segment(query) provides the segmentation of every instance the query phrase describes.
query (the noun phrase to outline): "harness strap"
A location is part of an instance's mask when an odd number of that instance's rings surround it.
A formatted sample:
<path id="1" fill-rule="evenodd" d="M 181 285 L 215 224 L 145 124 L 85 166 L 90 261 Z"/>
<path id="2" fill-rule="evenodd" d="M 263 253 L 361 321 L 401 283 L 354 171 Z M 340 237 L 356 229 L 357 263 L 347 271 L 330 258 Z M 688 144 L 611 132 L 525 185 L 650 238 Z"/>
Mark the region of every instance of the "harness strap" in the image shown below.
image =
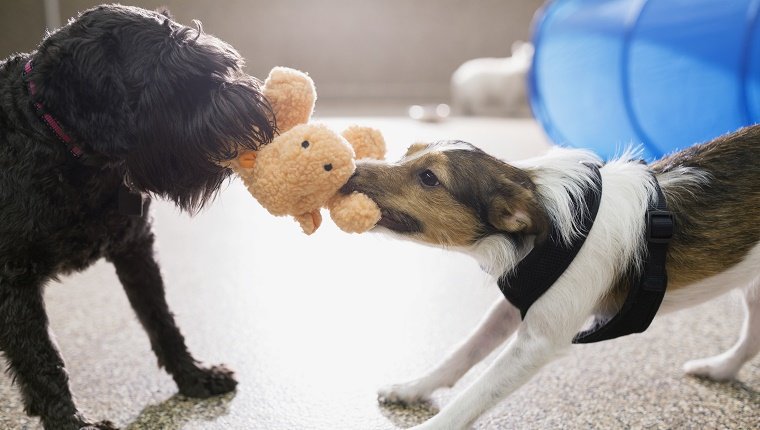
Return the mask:
<path id="1" fill-rule="evenodd" d="M 667 284 L 666 265 L 667 249 L 674 232 L 674 216 L 667 208 L 664 195 L 658 181 L 653 177 L 657 197 L 648 205 L 646 223 L 647 256 L 642 272 L 632 274 L 631 286 L 621 310 L 609 320 L 597 320 L 590 329 L 577 334 L 572 343 L 592 343 L 645 331 L 655 317 L 664 296 Z M 582 202 L 573 201 L 574 210 L 584 213 L 578 227 L 580 235 L 569 244 L 562 241 L 557 225 L 553 226 L 548 239 L 536 247 L 510 271 L 499 278 L 498 285 L 506 299 L 519 309 L 523 319 L 531 306 L 551 287 L 570 265 L 585 242 L 598 212 L 602 191 L 601 175 L 598 166 L 590 165 L 594 185 L 586 189 Z"/>
<path id="2" fill-rule="evenodd" d="M 553 225 L 548 238 L 541 244 L 537 246 L 524 258 L 517 265 L 513 270 L 501 276 L 498 281 L 498 285 L 502 293 L 513 305 L 519 309 L 523 319 L 531 305 L 542 296 L 567 269 L 583 245 L 596 217 L 600 205 L 602 190 L 601 174 L 597 165 L 586 164 L 592 175 L 593 186 L 586 188 L 582 201 L 572 201 L 575 211 L 584 214 L 578 224 L 579 236 L 569 244 L 562 240 L 561 234 L 557 226 Z"/>
<path id="3" fill-rule="evenodd" d="M 655 177 L 654 182 L 657 194 L 657 198 L 650 206 L 647 212 L 647 258 L 640 279 L 634 279 L 630 284 L 630 289 L 622 308 L 614 317 L 606 321 L 597 320 L 591 328 L 576 335 L 572 343 L 591 343 L 616 338 L 630 334 L 644 332 L 650 325 L 658 310 L 666 291 L 667 284 L 666 261 L 668 246 L 674 231 L 674 218 L 672 212 L 668 211 L 664 195 Z"/>

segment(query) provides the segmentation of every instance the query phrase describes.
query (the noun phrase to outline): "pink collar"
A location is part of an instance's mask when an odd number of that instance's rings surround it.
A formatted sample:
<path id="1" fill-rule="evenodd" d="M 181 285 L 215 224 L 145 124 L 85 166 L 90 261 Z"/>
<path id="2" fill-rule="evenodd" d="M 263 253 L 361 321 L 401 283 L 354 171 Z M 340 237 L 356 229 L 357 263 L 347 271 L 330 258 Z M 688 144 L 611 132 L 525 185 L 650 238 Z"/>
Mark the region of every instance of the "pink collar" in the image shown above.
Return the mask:
<path id="1" fill-rule="evenodd" d="M 34 105 L 38 114 L 45 123 L 66 146 L 71 154 L 77 159 L 81 157 L 84 151 L 82 149 L 74 140 L 71 136 L 64 131 L 60 123 L 50 114 L 46 112 L 42 103 L 35 100 Z M 25 64 L 22 76 L 27 83 L 29 93 L 33 99 L 36 94 L 36 84 L 27 77 L 32 72 L 32 61 L 30 60 Z"/>

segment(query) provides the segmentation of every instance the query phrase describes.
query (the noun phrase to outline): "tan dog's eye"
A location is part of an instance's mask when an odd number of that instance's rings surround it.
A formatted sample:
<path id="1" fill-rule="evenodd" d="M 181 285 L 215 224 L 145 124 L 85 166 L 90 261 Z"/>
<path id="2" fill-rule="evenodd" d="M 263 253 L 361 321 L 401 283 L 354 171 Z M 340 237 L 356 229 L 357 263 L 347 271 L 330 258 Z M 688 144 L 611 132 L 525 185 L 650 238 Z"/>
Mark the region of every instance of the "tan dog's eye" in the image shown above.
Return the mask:
<path id="1" fill-rule="evenodd" d="M 435 174 L 431 170 L 427 169 L 429 170 L 425 170 L 419 174 L 420 181 L 426 186 L 430 187 L 434 187 L 440 185 L 439 181 Z"/>
<path id="2" fill-rule="evenodd" d="M 301 143 L 302 148 L 306 149 L 307 148 L 309 147 L 310 143 L 308 140 L 306 140 Z"/>

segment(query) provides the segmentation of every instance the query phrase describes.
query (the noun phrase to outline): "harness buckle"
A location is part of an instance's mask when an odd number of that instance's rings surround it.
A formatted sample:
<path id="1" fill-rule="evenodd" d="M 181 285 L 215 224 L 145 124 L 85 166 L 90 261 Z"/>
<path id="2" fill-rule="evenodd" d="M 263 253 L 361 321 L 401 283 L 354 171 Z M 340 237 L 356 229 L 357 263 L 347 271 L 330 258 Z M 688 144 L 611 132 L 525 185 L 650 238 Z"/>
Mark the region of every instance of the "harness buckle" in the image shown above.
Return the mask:
<path id="1" fill-rule="evenodd" d="M 647 241 L 651 243 L 661 244 L 665 244 L 669 243 L 673 236 L 674 230 L 674 217 L 671 211 L 653 210 L 647 210 Z"/>

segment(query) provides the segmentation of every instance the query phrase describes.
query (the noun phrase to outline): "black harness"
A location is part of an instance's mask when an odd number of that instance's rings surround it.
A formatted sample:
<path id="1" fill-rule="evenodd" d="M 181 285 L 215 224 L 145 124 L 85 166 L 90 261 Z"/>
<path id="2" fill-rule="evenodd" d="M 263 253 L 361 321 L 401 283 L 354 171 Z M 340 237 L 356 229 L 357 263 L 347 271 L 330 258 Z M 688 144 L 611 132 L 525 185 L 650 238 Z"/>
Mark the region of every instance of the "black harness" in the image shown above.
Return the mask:
<path id="1" fill-rule="evenodd" d="M 609 320 L 596 320 L 591 328 L 576 335 L 572 343 L 591 343 L 645 331 L 655 316 L 666 290 L 667 280 L 665 265 L 668 244 L 673 235 L 674 221 L 672 213 L 668 211 L 663 193 L 655 177 L 654 182 L 657 195 L 656 201 L 651 203 L 647 211 L 647 227 L 646 231 L 647 255 L 643 270 L 634 274 L 626 300 L 619 313 Z M 553 224 L 549 237 L 522 259 L 514 269 L 499 278 L 498 285 L 507 300 L 519 309 L 523 319 L 533 303 L 541 297 L 567 269 L 582 247 L 592 227 L 599 208 L 602 192 L 602 180 L 598 165 L 587 165 L 592 173 L 593 186 L 586 188 L 582 202 L 573 200 L 573 207 L 582 213 L 577 238 L 568 243 L 562 240 L 557 226 Z"/>

